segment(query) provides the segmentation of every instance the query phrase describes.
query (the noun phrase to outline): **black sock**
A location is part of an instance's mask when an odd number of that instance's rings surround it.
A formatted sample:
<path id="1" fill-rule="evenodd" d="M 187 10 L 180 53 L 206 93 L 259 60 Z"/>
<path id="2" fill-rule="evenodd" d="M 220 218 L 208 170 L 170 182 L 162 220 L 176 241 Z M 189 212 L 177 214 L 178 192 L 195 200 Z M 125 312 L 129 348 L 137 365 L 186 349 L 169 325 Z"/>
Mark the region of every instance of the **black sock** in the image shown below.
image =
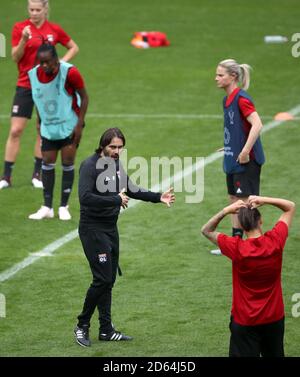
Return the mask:
<path id="1" fill-rule="evenodd" d="M 12 174 L 12 170 L 14 165 L 14 162 L 10 162 L 6 161 L 4 163 L 4 177 L 9 178 L 10 178 Z"/>
<path id="2" fill-rule="evenodd" d="M 34 165 L 33 176 L 37 176 L 40 177 L 42 164 L 42 159 L 38 157 L 35 157 L 34 161 Z"/>
<path id="3" fill-rule="evenodd" d="M 240 236 L 238 237 L 243 238 L 243 229 L 239 228 L 232 228 L 232 234 L 233 238 L 235 236 Z"/>
<path id="4" fill-rule="evenodd" d="M 68 201 L 71 193 L 74 180 L 74 165 L 63 165 L 62 183 L 61 196 L 61 202 L 60 206 L 67 206 Z"/>
<path id="5" fill-rule="evenodd" d="M 53 193 L 55 181 L 55 164 L 44 164 L 43 162 L 42 169 L 42 180 L 44 188 L 43 190 L 44 198 L 44 205 L 50 208 L 52 208 L 53 197 Z"/>

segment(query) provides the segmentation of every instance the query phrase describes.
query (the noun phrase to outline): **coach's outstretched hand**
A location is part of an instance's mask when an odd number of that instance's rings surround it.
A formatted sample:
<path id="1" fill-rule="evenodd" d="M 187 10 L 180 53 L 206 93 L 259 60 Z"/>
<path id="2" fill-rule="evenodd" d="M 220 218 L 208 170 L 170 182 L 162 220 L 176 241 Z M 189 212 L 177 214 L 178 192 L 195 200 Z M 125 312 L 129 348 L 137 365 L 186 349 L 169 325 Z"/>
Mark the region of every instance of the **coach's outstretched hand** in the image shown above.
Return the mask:
<path id="1" fill-rule="evenodd" d="M 173 191 L 174 190 L 173 187 L 171 187 L 161 195 L 161 202 L 165 203 L 168 207 L 170 207 L 172 203 L 176 202 L 175 201 L 175 195 Z"/>
<path id="2" fill-rule="evenodd" d="M 124 210 L 125 209 L 128 207 L 128 203 L 129 199 L 127 195 L 125 193 L 125 189 L 124 187 L 118 195 L 122 198 L 120 199 L 122 199 L 121 206 Z"/>

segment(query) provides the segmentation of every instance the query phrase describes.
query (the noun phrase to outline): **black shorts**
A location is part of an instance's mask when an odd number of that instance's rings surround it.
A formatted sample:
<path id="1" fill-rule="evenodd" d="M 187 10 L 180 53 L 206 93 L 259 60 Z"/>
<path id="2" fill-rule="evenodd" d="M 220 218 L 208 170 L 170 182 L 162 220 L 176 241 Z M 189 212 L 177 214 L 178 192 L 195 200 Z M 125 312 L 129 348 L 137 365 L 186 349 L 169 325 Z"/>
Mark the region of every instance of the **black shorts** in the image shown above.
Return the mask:
<path id="1" fill-rule="evenodd" d="M 259 195 L 261 166 L 255 161 L 251 160 L 249 163 L 245 164 L 245 171 L 241 173 L 231 174 L 227 174 L 226 177 L 228 194 L 238 197 L 247 197 L 250 195 Z"/>
<path id="2" fill-rule="evenodd" d="M 59 150 L 64 147 L 73 143 L 73 138 L 69 136 L 70 137 L 68 137 L 64 139 L 54 140 L 50 140 L 46 138 L 42 137 L 41 138 L 41 151 L 43 152 L 55 150 Z"/>
<path id="3" fill-rule="evenodd" d="M 278 321 L 263 325 L 249 326 L 243 326 L 236 323 L 231 316 L 230 326 L 229 326 L 231 333 L 229 351 L 229 356 L 232 357 L 284 357 L 284 348 L 283 344 L 284 336 L 284 318 Z"/>
<path id="4" fill-rule="evenodd" d="M 43 137 L 41 137 L 41 151 L 44 151 L 59 150 L 65 146 L 73 144 L 73 138 L 71 134 L 70 136 L 64 139 L 55 140 L 51 140 Z M 84 122 L 82 127 L 84 128 L 85 126 L 85 122 Z M 77 149 L 79 146 L 79 144 L 77 144 L 76 147 Z"/>
<path id="5" fill-rule="evenodd" d="M 26 88 L 22 87 L 17 87 L 15 96 L 13 102 L 11 116 L 14 117 L 23 117 L 31 120 L 34 104 L 32 97 L 32 93 L 31 89 Z"/>

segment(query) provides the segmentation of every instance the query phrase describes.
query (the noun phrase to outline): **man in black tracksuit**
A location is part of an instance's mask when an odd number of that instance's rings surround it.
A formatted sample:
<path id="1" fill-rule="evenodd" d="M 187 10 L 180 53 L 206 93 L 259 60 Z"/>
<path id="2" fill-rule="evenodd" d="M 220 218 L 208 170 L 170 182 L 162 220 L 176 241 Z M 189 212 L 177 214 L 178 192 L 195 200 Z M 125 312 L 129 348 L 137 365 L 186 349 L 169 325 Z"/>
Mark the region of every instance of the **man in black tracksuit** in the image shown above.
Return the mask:
<path id="1" fill-rule="evenodd" d="M 125 137 L 118 128 L 109 128 L 102 136 L 96 153 L 84 161 L 80 166 L 79 187 L 80 213 L 79 236 L 93 276 L 93 280 L 87 292 L 82 312 L 78 317 L 78 324 L 74 331 L 76 340 L 81 346 L 90 346 L 89 331 L 90 321 L 96 307 L 98 308 L 100 325 L 99 340 L 131 340 L 132 338 L 114 329 L 111 320 L 111 310 L 112 288 L 115 282 L 119 259 L 119 238 L 117 224 L 120 208 L 127 208 L 129 197 L 154 203 L 163 202 L 169 206 L 176 200 L 171 188 L 163 194 L 142 189 L 132 184 L 119 161 L 119 156 L 125 144 Z"/>

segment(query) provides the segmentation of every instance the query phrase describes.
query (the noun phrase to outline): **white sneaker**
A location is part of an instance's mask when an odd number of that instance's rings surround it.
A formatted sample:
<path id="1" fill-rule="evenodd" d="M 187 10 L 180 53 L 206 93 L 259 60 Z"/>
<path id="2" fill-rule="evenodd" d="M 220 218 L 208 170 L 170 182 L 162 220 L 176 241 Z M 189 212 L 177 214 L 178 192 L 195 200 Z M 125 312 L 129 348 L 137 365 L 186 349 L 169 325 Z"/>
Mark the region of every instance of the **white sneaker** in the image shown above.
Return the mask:
<path id="1" fill-rule="evenodd" d="M 54 212 L 53 208 L 50 208 L 45 206 L 41 206 L 41 207 L 36 213 L 29 215 L 29 219 L 37 220 L 41 220 L 45 218 L 53 218 L 54 216 Z"/>
<path id="2" fill-rule="evenodd" d="M 34 187 L 35 188 L 43 188 L 43 184 L 42 181 L 37 178 L 32 178 L 32 184 Z"/>
<path id="3" fill-rule="evenodd" d="M 5 179 L 1 179 L 0 182 L 0 190 L 6 188 L 10 187 L 12 185 Z"/>
<path id="4" fill-rule="evenodd" d="M 71 218 L 71 216 L 69 210 L 68 211 L 69 206 L 61 206 L 60 208 L 59 206 L 58 215 L 60 220 L 70 220 Z"/>
<path id="5" fill-rule="evenodd" d="M 211 250 L 210 253 L 213 255 L 222 255 L 221 250 L 219 249 L 213 249 L 215 250 Z"/>

